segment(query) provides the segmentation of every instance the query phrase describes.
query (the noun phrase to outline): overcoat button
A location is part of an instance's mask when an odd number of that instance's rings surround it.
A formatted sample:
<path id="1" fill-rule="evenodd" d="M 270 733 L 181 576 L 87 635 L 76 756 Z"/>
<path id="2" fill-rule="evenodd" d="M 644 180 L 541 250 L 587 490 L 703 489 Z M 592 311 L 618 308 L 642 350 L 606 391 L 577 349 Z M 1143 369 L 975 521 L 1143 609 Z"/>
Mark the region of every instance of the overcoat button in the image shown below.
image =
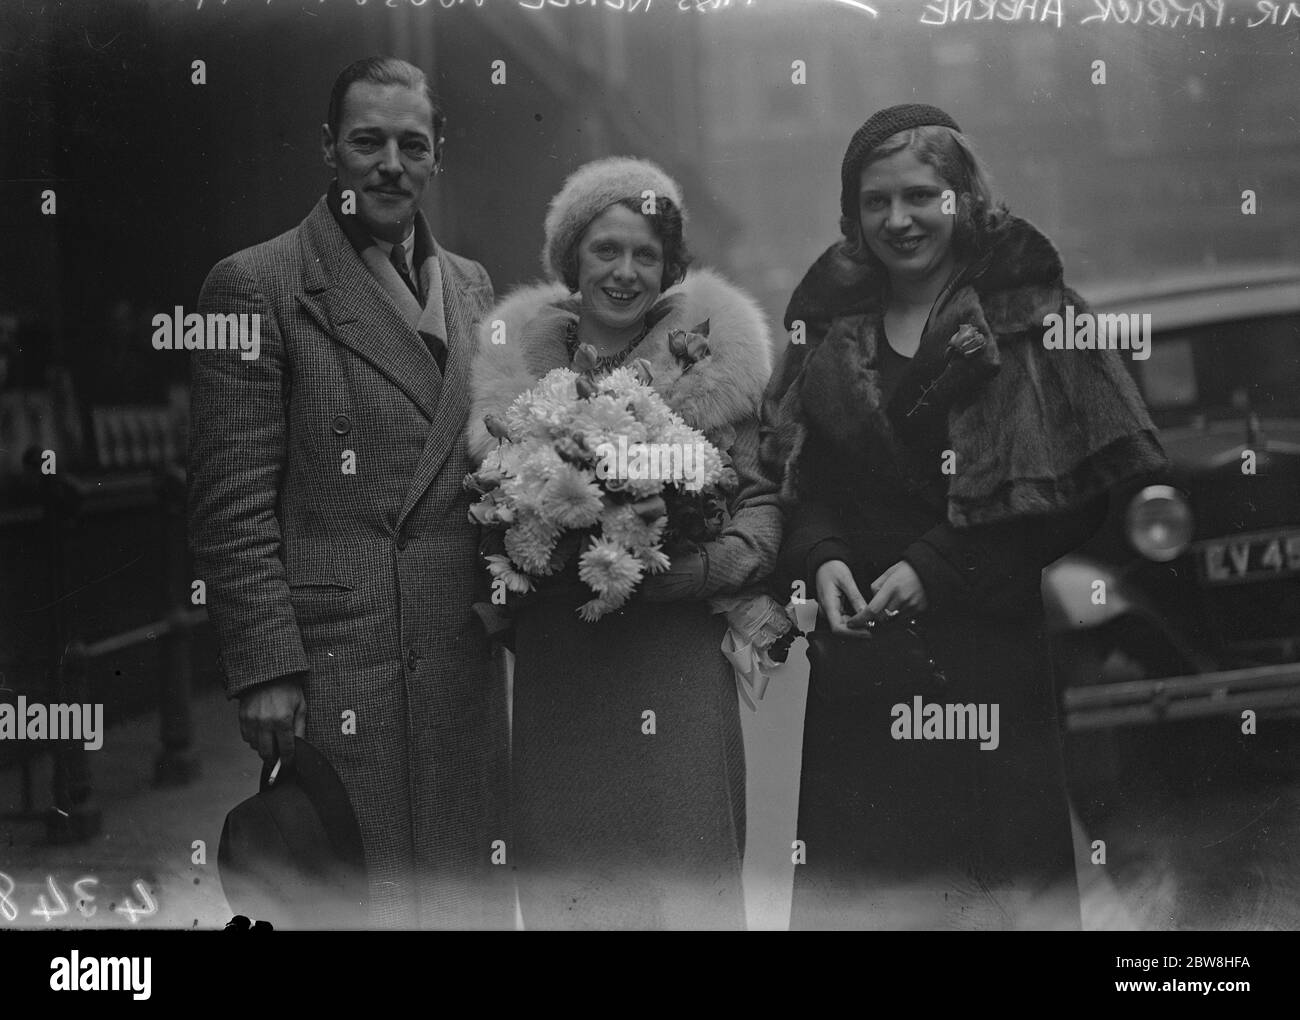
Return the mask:
<path id="1" fill-rule="evenodd" d="M 339 435 L 345 435 L 349 433 L 351 428 L 351 422 L 350 417 L 346 414 L 337 414 L 332 421 L 332 428 L 333 432 Z"/>
<path id="2" fill-rule="evenodd" d="M 414 648 L 409 649 L 407 664 L 409 669 L 413 671 L 417 668 L 418 656 Z"/>
<path id="3" fill-rule="evenodd" d="M 395 544 L 399 550 L 404 550 L 407 543 L 407 533 L 403 530 L 399 530 L 395 539 Z"/>

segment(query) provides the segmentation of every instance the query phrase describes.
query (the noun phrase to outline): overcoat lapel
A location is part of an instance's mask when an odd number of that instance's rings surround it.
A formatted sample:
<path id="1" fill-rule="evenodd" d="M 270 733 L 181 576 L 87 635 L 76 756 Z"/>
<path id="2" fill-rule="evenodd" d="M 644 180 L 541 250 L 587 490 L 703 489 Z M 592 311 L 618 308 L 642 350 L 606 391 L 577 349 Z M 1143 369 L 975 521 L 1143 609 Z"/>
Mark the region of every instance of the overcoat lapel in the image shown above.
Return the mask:
<path id="1" fill-rule="evenodd" d="M 304 292 L 296 300 L 326 333 L 367 361 L 408 396 L 431 422 L 436 418 L 440 385 L 438 369 L 426 345 L 385 288 L 376 280 L 330 213 L 323 197 L 304 223 L 301 240 L 305 250 Z"/>
<path id="2" fill-rule="evenodd" d="M 398 521 L 400 527 L 437 476 L 456 443 L 462 440 L 469 407 L 469 368 L 476 315 L 491 302 L 488 294 L 482 292 L 481 284 L 463 274 L 439 248 L 437 254 L 438 270 L 441 275 L 447 350 L 446 369 L 444 383 L 425 446 L 412 478 Z"/>

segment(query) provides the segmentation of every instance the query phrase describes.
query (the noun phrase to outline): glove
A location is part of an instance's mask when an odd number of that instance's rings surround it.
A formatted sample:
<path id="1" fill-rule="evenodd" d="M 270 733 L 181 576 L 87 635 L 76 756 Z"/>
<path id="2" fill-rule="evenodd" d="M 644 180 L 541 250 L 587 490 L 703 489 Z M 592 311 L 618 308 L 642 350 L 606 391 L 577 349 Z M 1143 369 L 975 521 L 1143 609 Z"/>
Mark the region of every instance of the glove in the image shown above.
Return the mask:
<path id="1" fill-rule="evenodd" d="M 667 602 L 692 599 L 699 596 L 706 584 L 708 571 L 707 554 L 701 546 L 687 548 L 671 557 L 669 570 L 645 576 L 637 591 L 646 602 Z"/>

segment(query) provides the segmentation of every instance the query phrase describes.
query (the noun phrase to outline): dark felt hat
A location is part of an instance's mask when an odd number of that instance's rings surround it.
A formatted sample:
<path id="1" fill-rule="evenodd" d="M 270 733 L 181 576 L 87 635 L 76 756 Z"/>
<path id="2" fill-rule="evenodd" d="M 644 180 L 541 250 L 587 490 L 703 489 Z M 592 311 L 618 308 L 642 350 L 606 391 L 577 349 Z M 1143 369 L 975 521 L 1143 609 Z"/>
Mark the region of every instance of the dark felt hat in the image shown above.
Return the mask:
<path id="1" fill-rule="evenodd" d="M 842 183 L 841 206 L 842 215 L 849 220 L 857 221 L 859 185 L 862 168 L 871 152 L 887 139 L 899 132 L 922 126 L 943 126 L 960 133 L 957 123 L 943 110 L 927 104 L 901 104 L 878 111 L 854 133 L 843 159 L 841 174 Z"/>
<path id="2" fill-rule="evenodd" d="M 218 862 L 222 887 L 232 912 L 269 922 L 276 928 L 360 928 L 366 925 L 369 898 L 362 836 L 345 788 L 324 755 L 300 737 L 295 739 L 294 764 L 281 768 L 272 782 L 272 766 L 263 766 L 259 793 L 237 805 L 227 816 L 220 839 Z"/>

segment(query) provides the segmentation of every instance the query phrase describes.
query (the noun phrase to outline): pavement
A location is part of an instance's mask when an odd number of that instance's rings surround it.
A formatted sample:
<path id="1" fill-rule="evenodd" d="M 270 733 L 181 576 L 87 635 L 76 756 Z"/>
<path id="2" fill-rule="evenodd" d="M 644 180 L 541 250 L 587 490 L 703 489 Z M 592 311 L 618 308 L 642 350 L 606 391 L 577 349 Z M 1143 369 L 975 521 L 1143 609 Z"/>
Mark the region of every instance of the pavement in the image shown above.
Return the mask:
<path id="1" fill-rule="evenodd" d="M 22 804 L 22 772 L 16 767 L 0 773 L 0 894 L 14 887 L 0 902 L 0 925 L 7 927 L 148 928 L 223 928 L 232 915 L 222 894 L 217 869 L 217 849 L 226 811 L 258 790 L 260 759 L 240 740 L 234 705 L 218 690 L 208 690 L 193 698 L 194 750 L 201 774 L 187 786 L 154 787 L 153 762 L 160 748 L 157 714 L 150 713 L 109 728 L 101 749 L 88 753 L 93 780 L 93 803 L 102 813 L 101 833 L 83 844 L 52 845 L 46 841 L 44 820 L 13 819 Z M 32 789 L 36 809 L 50 806 L 51 764 L 48 754 L 34 761 Z M 59 914 L 61 896 L 68 913 Z"/>
<path id="2" fill-rule="evenodd" d="M 13 818 L 22 801 L 20 769 L 0 769 L 0 927 L 153 928 L 222 928 L 230 918 L 217 874 L 217 847 L 226 811 L 257 790 L 261 762 L 239 738 L 234 705 L 219 690 L 206 689 L 193 698 L 194 748 L 201 772 L 188 786 L 154 787 L 153 763 L 159 747 L 157 715 L 147 714 L 110 728 L 101 749 L 90 753 L 95 805 L 102 811 L 102 831 L 86 843 L 54 846 L 46 841 L 43 821 Z M 1144 781 L 1111 811 L 1075 813 L 1076 856 L 1085 928 L 1094 930 L 1278 928 L 1298 926 L 1300 911 L 1294 845 L 1300 826 L 1300 785 L 1291 769 L 1271 775 L 1216 783 L 1214 775 L 1184 777 L 1180 788 Z M 749 829 L 744 874 L 750 930 L 781 930 L 787 926 L 793 869 L 790 848 L 794 840 L 807 660 L 799 641 L 754 712 L 741 706 L 747 748 Z M 34 764 L 32 789 L 38 810 L 50 804 L 50 765 L 47 755 Z M 1109 857 L 1104 864 L 1092 863 L 1093 839 L 1105 837 Z"/>

